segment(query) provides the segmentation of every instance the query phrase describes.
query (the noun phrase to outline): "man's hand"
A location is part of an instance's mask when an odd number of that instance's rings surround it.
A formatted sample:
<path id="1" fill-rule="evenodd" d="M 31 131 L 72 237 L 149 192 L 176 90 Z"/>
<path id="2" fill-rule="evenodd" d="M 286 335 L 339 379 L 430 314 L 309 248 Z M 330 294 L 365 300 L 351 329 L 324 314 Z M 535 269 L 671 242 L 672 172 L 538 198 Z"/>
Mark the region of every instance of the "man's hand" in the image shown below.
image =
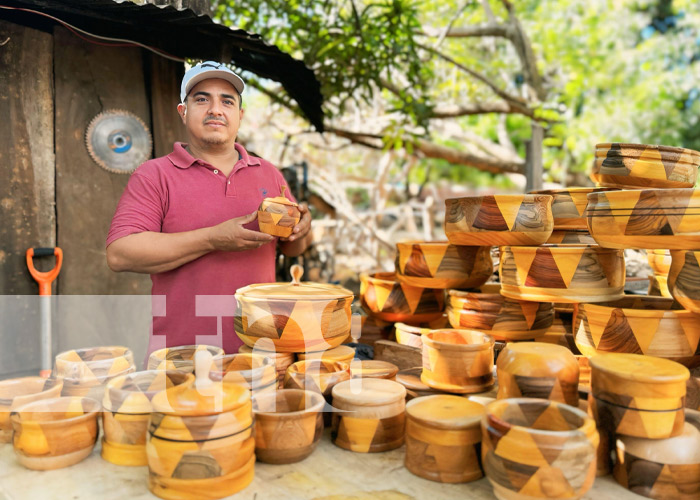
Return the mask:
<path id="1" fill-rule="evenodd" d="M 265 233 L 251 230 L 244 228 L 243 225 L 254 221 L 257 217 L 257 210 L 248 215 L 231 219 L 215 226 L 209 228 L 208 238 L 213 250 L 226 251 L 242 251 L 259 248 L 261 246 L 274 240 L 274 237 Z"/>
<path id="2" fill-rule="evenodd" d="M 302 202 L 298 206 L 300 213 L 300 221 L 294 226 L 292 234 L 286 238 L 280 238 L 280 241 L 285 242 L 291 242 L 303 239 L 309 232 L 311 228 L 311 217 L 307 204 Z"/>

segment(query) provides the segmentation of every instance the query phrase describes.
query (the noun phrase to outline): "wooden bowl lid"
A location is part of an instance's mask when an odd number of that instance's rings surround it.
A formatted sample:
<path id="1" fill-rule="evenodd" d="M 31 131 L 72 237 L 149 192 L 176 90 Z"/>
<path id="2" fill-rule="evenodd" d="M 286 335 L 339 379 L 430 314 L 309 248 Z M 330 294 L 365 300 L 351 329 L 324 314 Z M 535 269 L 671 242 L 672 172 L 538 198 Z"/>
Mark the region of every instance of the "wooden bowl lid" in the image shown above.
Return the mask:
<path id="1" fill-rule="evenodd" d="M 594 356 L 588 360 L 593 373 L 597 372 L 614 376 L 636 382 L 641 382 L 651 384 L 666 384 L 681 383 L 685 388 L 685 382 L 690 376 L 689 370 L 684 366 L 674 361 L 645 355 L 622 353 L 607 353 Z"/>
<path id="2" fill-rule="evenodd" d="M 390 404 L 405 399 L 406 393 L 405 387 L 397 382 L 385 379 L 371 378 L 358 378 L 352 380 L 341 382 L 334 386 L 332 390 L 332 396 L 334 400 L 339 400 L 352 405 L 363 406 L 376 406 Z"/>
<path id="3" fill-rule="evenodd" d="M 652 439 L 617 435 L 617 446 L 619 450 L 641 459 L 665 465 L 677 465 L 700 464 L 700 430 L 686 419 L 682 433 L 674 437 L 663 439 Z"/>
<path id="4" fill-rule="evenodd" d="M 406 404 L 406 412 L 409 417 L 429 426 L 444 429 L 463 429 L 480 426 L 480 422 L 487 409 L 483 405 L 460 396 L 439 394 L 414 398 Z"/>
<path id="5" fill-rule="evenodd" d="M 238 298 L 271 299 L 288 300 L 326 300 L 351 298 L 355 296 L 351 291 L 337 285 L 323 283 L 303 282 L 299 282 L 303 273 L 303 269 L 297 265 L 292 265 L 291 272 L 293 279 L 291 283 L 270 283 L 254 284 L 238 289 L 235 295 Z"/>
<path id="6" fill-rule="evenodd" d="M 265 210 L 266 208 L 273 204 L 280 204 L 282 205 L 298 207 L 297 203 L 293 202 L 286 197 L 285 191 L 288 186 L 282 185 L 280 195 L 276 197 L 272 197 L 264 198 L 261 204 L 261 210 Z"/>
<path id="7" fill-rule="evenodd" d="M 0 405 L 7 406 L 11 406 L 15 398 L 22 398 L 43 393 L 49 391 L 55 387 L 60 381 L 55 378 L 46 378 L 34 376 L 24 377 L 4 380 L 0 381 Z"/>
<path id="8" fill-rule="evenodd" d="M 411 369 L 400 370 L 396 375 L 396 381 L 404 386 L 408 390 L 422 392 L 432 392 L 437 393 L 440 392 L 424 384 L 421 380 L 422 367 L 409 368 Z"/>
<path id="9" fill-rule="evenodd" d="M 62 427 L 76 424 L 91 418 L 96 418 L 97 413 L 101 411 L 101 404 L 97 401 L 91 398 L 85 397 L 58 397 L 54 398 L 34 401 L 26 404 L 18 408 L 12 412 L 11 417 L 12 421 L 23 424 L 29 422 L 39 422 L 41 426 Z"/>
<path id="10" fill-rule="evenodd" d="M 359 363 L 354 363 L 351 367 L 351 372 L 353 377 L 380 378 L 391 379 L 397 374 L 399 370 L 397 366 L 389 362 L 378 360 L 363 360 Z"/>
<path id="11" fill-rule="evenodd" d="M 575 357 L 569 349 L 563 346 L 559 345 L 542 342 L 512 342 L 507 344 L 502 352 L 503 355 L 508 350 L 518 354 L 559 359 L 562 357 L 571 358 L 571 360 L 575 362 Z"/>
<path id="12" fill-rule="evenodd" d="M 299 353 L 298 356 L 299 360 L 312 359 L 319 357 L 322 359 L 335 360 L 344 360 L 348 358 L 354 358 L 355 354 L 355 349 L 346 345 L 341 345 L 337 347 L 323 351 Z"/>

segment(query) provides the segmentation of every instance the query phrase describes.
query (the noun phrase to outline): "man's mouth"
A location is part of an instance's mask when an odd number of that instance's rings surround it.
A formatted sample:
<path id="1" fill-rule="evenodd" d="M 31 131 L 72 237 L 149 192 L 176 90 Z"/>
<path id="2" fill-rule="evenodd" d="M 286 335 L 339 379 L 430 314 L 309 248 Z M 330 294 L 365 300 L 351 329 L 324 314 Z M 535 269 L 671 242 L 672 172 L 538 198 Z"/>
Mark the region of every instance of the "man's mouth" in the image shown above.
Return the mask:
<path id="1" fill-rule="evenodd" d="M 208 120 L 204 122 L 205 125 L 209 125 L 213 126 L 218 127 L 226 126 L 226 123 L 221 121 L 215 120 Z"/>

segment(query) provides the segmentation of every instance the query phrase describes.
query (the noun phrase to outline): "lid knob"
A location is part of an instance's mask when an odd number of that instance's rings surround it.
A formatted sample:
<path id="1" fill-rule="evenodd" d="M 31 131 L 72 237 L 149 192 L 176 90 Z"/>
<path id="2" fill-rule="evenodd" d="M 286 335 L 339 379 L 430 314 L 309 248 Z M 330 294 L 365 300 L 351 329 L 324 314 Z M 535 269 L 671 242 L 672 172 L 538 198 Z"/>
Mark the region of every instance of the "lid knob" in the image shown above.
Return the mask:
<path id="1" fill-rule="evenodd" d="M 291 284 L 294 285 L 300 285 L 300 282 L 304 272 L 302 267 L 296 264 L 293 264 L 290 269 L 290 273 L 292 276 L 292 280 Z"/>
<path id="2" fill-rule="evenodd" d="M 213 355 L 206 349 L 204 350 L 198 350 L 195 354 L 195 376 L 196 374 L 195 386 L 198 391 L 209 388 L 213 383 L 209 376 L 210 368 L 211 370 Z"/>

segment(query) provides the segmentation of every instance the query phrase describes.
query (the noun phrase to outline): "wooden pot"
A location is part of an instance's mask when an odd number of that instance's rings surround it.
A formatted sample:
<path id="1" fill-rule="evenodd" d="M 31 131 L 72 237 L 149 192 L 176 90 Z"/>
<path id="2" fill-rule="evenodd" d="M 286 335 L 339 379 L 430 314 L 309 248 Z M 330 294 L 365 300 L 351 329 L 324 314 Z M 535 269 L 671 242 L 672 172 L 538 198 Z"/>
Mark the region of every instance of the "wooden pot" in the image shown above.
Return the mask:
<path id="1" fill-rule="evenodd" d="M 256 343 L 254 349 L 244 344 L 239 347 L 239 353 L 253 353 L 271 359 L 275 366 L 278 382 L 278 387 L 282 388 L 287 368 L 296 360 L 296 355 L 293 353 L 281 352 L 276 352 L 272 340 L 264 338 L 260 338 Z"/>
<path id="2" fill-rule="evenodd" d="M 256 395 L 253 400 L 255 416 L 255 451 L 257 459 L 263 462 L 274 464 L 285 464 L 298 462 L 309 456 L 315 449 L 323 433 L 323 424 L 322 413 L 325 403 L 323 397 L 315 392 L 293 389 L 283 389 L 274 393 Z"/>
<path id="3" fill-rule="evenodd" d="M 220 347 L 205 345 L 186 345 L 160 349 L 152 352 L 149 356 L 147 366 L 147 370 L 176 370 L 190 373 L 194 373 L 194 358 L 196 353 L 204 350 L 209 352 L 213 356 L 217 356 L 224 355 L 224 350 Z"/>
<path id="4" fill-rule="evenodd" d="M 481 331 L 486 331 L 497 340 L 523 340 L 536 338 L 544 334 L 552 325 L 554 317 L 553 304 L 545 302 L 541 303 L 508 299 L 497 293 L 477 293 L 449 290 L 447 312 L 453 328 L 475 329 Z"/>
<path id="5" fill-rule="evenodd" d="M 487 334 L 474 330 L 450 330 L 446 329 L 434 331 L 424 335 L 422 352 L 423 366 L 421 377 L 422 382 L 431 387 L 445 392 L 462 393 L 474 393 L 483 392 L 493 385 L 494 339 Z"/>
<path id="6" fill-rule="evenodd" d="M 548 244 L 567 244 L 586 245 L 597 244 L 587 229 L 583 230 L 553 230 L 551 237 L 545 242 Z"/>
<path id="7" fill-rule="evenodd" d="M 354 363 L 350 366 L 351 372 L 353 378 L 377 378 L 391 380 L 395 380 L 397 374 L 399 370 L 395 364 L 389 362 L 377 360 L 364 360 Z"/>
<path id="8" fill-rule="evenodd" d="M 666 499 L 693 500 L 700 498 L 700 414 L 695 411 L 695 422 L 686 421 L 681 434 L 675 437 L 664 439 L 650 439 L 619 436 L 616 445 L 616 460 L 613 472 L 615 478 L 619 484 L 637 494 L 647 497 L 662 500 Z"/>
<path id="9" fill-rule="evenodd" d="M 11 420 L 14 432 L 13 445 L 18 462 L 25 467 L 34 470 L 49 470 L 67 467 L 81 461 L 90 455 L 96 442 L 99 430 L 97 420 L 100 409 L 100 403 L 90 398 L 82 397 L 60 397 L 31 402 L 18 408 L 11 413 Z"/>
<path id="10" fill-rule="evenodd" d="M 156 393 L 179 384 L 191 384 L 195 381 L 193 375 L 180 371 L 152 370 L 132 373 L 112 379 L 106 386 L 102 416 L 103 432 L 101 456 L 105 460 L 116 465 L 133 466 L 143 466 L 148 464 L 145 445 L 152 405 L 151 401 Z"/>
<path id="11" fill-rule="evenodd" d="M 599 427 L 619 435 L 657 439 L 672 437 L 680 434 L 683 428 L 684 414 L 684 401 L 686 393 L 686 382 L 689 376 L 689 370 L 678 363 L 669 360 L 635 354 L 610 353 L 593 356 L 589 361 L 591 368 L 591 397 L 589 401 L 589 408 Z"/>
<path id="12" fill-rule="evenodd" d="M 320 393 L 326 398 L 330 397 L 333 386 L 339 383 L 351 379 L 350 365 L 336 361 L 322 359 L 320 360 L 311 360 L 299 361 L 293 364 L 289 367 L 285 376 L 284 387 L 288 389 L 298 389 Z"/>
<path id="13" fill-rule="evenodd" d="M 596 451 L 599 441 L 599 436 L 594 422 L 584 411 L 564 404 L 540 399 L 516 398 L 495 401 L 487 406 L 482 422 L 482 464 L 486 475 L 493 487 L 495 496 L 503 500 L 529 500 L 537 498 L 579 499 L 592 487 L 596 474 Z"/>
<path id="14" fill-rule="evenodd" d="M 579 377 L 579 365 L 574 355 L 566 347 L 540 342 L 508 343 L 499 355 L 497 363 L 498 391 L 497 398 L 501 399 L 519 397 L 540 398 L 565 403 L 577 408 L 579 401 L 578 393 Z"/>
<path id="15" fill-rule="evenodd" d="M 499 271 L 502 283 L 501 294 L 507 298 L 543 302 L 601 302 L 619 299 L 624 295 L 625 267 L 623 251 L 601 248 L 594 245 L 545 245 L 538 247 L 501 247 Z"/>
<path id="16" fill-rule="evenodd" d="M 98 401 L 102 400 L 106 383 L 115 377 L 136 371 L 132 352 L 128 348 L 120 346 L 106 346 L 72 350 L 63 352 L 56 356 L 53 374 L 56 378 L 61 378 L 63 382 L 62 396 L 90 397 Z"/>
<path id="17" fill-rule="evenodd" d="M 691 251 L 675 250 L 671 252 L 672 260 L 668 275 L 668 288 L 673 297 L 686 309 L 695 313 L 700 313 L 700 251 Z"/>
<path id="18" fill-rule="evenodd" d="M 299 353 L 297 356 L 299 360 L 322 359 L 332 361 L 338 361 L 342 363 L 350 364 L 353 360 L 355 356 L 355 348 L 345 345 L 341 345 L 335 348 L 317 352 Z"/>
<path id="19" fill-rule="evenodd" d="M 287 238 L 291 235 L 294 227 L 300 220 L 301 214 L 298 208 L 298 204 L 291 201 L 285 196 L 285 190 L 287 186 L 282 185 L 280 196 L 272 198 L 265 198 L 260 205 L 257 215 L 259 228 L 261 232 L 275 236 Z"/>
<path id="20" fill-rule="evenodd" d="M 611 189 L 609 188 L 572 187 L 561 189 L 534 191 L 530 194 L 549 195 L 553 197 L 552 208 L 554 231 L 557 232 L 576 230 L 583 230 L 587 232 L 586 220 L 584 216 L 585 209 L 588 202 L 587 195 L 592 192 L 606 191 Z"/>
<path id="21" fill-rule="evenodd" d="M 589 232 L 601 247 L 623 249 L 629 248 L 654 249 L 662 248 L 677 250 L 700 248 L 700 190 L 690 189 L 644 189 L 592 193 L 588 196 L 589 202 L 586 213 Z"/>
<path id="22" fill-rule="evenodd" d="M 263 338 L 271 339 L 277 352 L 301 352 L 318 351 L 338 346 L 349 336 L 351 324 L 351 305 L 354 297 L 352 292 L 337 285 L 300 282 L 302 269 L 295 265 L 292 269 L 293 281 L 289 284 L 279 283 L 256 284 L 238 289 L 235 295 L 238 307 L 234 323 L 237 335 L 249 346 L 253 347 L 258 339 Z"/>
<path id="23" fill-rule="evenodd" d="M 526 194 L 528 195 L 498 195 L 458 198 L 445 200 L 445 232 L 450 243 L 457 245 L 484 246 L 517 245 L 538 245 L 547 241 L 553 231 L 552 196 Z"/>
<path id="24" fill-rule="evenodd" d="M 0 381 L 0 443 L 8 443 L 12 441 L 12 425 L 10 419 L 10 413 L 21 406 L 34 401 L 58 397 L 61 393 L 63 384 L 62 380 L 51 378 L 47 379 L 40 377 L 25 377 Z"/>
<path id="25" fill-rule="evenodd" d="M 595 182 L 602 186 L 633 189 L 646 188 L 690 188 L 695 185 L 700 159 L 700 153 L 689 149 L 666 146 L 618 143 L 602 143 L 595 146 L 595 159 L 591 177 Z"/>
<path id="26" fill-rule="evenodd" d="M 406 402 L 418 397 L 440 394 L 440 392 L 424 384 L 421 380 L 422 367 L 416 367 L 398 371 L 396 375 L 395 380 L 406 388 Z"/>
<path id="27" fill-rule="evenodd" d="M 397 251 L 395 266 L 397 281 L 414 287 L 443 289 L 450 288 L 473 288 L 478 287 L 485 283 L 493 274 L 493 262 L 491 258 L 491 247 L 485 246 L 458 246 L 445 242 L 408 241 L 396 243 Z"/>
<path id="28" fill-rule="evenodd" d="M 384 321 L 416 323 L 431 321 L 442 317 L 444 306 L 444 290 L 440 289 L 414 287 L 397 281 L 395 272 L 377 272 L 372 274 L 363 273 L 360 275 L 361 283 L 360 293 L 362 307 L 370 314 Z"/>
<path id="29" fill-rule="evenodd" d="M 217 356 L 213 358 L 210 376 L 213 380 L 243 385 L 251 391 L 253 395 L 264 392 L 274 392 L 278 386 L 277 372 L 272 358 L 250 353 L 237 353 L 237 354 Z"/>
<path id="30" fill-rule="evenodd" d="M 472 481 L 481 478 L 483 474 L 480 464 L 481 420 L 486 410 L 484 406 L 462 397 L 451 395 L 433 395 L 414 399 L 406 404 L 406 445 L 405 466 L 413 474 L 434 481 L 448 483 L 459 483 Z"/>
<path id="31" fill-rule="evenodd" d="M 404 443 L 405 423 L 405 403 L 406 389 L 400 384 L 388 379 L 360 378 L 339 383 L 333 387 L 332 394 L 334 408 L 331 437 L 334 444 L 342 448 L 356 452 L 380 452 L 398 448 Z"/>
<path id="32" fill-rule="evenodd" d="M 591 357 L 598 353 L 614 352 L 644 354 L 661 358 L 669 358 L 688 366 L 700 365 L 700 356 L 696 354 L 699 346 L 699 337 L 695 332 L 700 331 L 700 316 L 678 308 L 672 299 L 658 297 L 630 296 L 614 302 L 598 304 L 577 304 L 575 342 L 582 354 Z"/>

